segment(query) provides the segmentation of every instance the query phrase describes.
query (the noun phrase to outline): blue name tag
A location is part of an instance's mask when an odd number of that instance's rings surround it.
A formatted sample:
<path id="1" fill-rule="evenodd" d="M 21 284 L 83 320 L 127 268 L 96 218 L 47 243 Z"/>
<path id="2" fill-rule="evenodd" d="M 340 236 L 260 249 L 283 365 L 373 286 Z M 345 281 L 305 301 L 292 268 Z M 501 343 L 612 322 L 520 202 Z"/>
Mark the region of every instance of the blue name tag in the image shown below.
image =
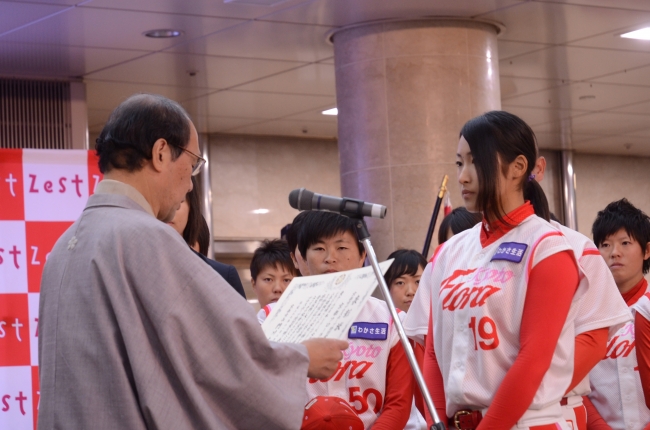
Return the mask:
<path id="1" fill-rule="evenodd" d="M 491 261 L 498 260 L 503 260 L 510 261 L 516 263 L 521 262 L 528 246 L 527 244 L 512 242 L 508 242 L 501 244 L 492 258 Z"/>
<path id="2" fill-rule="evenodd" d="M 388 333 L 388 323 L 354 322 L 350 328 L 348 338 L 355 339 L 382 340 L 386 340 Z"/>

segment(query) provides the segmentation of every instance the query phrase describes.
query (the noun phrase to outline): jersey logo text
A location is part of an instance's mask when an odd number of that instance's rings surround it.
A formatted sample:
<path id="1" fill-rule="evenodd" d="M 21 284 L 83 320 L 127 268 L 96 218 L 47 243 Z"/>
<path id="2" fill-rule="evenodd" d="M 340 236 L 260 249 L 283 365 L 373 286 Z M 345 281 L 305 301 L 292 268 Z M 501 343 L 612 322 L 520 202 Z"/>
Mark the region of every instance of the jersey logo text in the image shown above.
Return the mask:
<path id="1" fill-rule="evenodd" d="M 445 294 L 442 303 L 442 309 L 453 311 L 457 309 L 464 309 L 468 304 L 470 308 L 479 307 L 484 305 L 488 297 L 501 290 L 491 285 L 466 287 L 465 282 L 453 283 L 459 277 L 473 273 L 476 269 L 468 270 L 457 270 L 448 278 L 442 282 L 441 286 L 440 295 Z"/>
<path id="2" fill-rule="evenodd" d="M 350 328 L 348 338 L 353 339 L 383 340 L 387 340 L 388 328 L 388 323 L 354 322 Z"/>
<path id="3" fill-rule="evenodd" d="M 520 263 L 522 260 L 528 246 L 527 244 L 512 242 L 506 242 L 501 244 L 494 255 L 490 261 L 499 260 L 504 260 L 516 263 Z"/>
<path id="4" fill-rule="evenodd" d="M 363 378 L 364 374 L 371 368 L 374 363 L 369 361 L 357 361 L 354 360 L 350 361 L 339 361 L 337 365 L 337 369 L 331 377 L 324 379 L 309 378 L 309 383 L 334 381 L 340 381 L 348 372 L 347 378 L 348 380 L 359 379 Z"/>

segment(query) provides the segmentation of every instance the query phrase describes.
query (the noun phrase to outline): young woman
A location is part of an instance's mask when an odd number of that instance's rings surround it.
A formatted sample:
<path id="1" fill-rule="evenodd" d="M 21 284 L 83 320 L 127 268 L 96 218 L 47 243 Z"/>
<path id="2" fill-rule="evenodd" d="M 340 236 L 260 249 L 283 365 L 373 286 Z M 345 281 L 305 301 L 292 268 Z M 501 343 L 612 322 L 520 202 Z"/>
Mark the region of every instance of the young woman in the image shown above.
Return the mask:
<path id="1" fill-rule="evenodd" d="M 650 289 L 644 275 L 650 270 L 650 218 L 625 199 L 611 203 L 599 213 L 592 227 L 594 241 L 611 272 L 621 295 L 634 314 L 634 320 L 619 329 L 609 341 L 605 356 L 590 373 L 591 393 L 585 403 L 589 429 L 650 429 Z"/>
<path id="2" fill-rule="evenodd" d="M 492 111 L 468 121 L 461 131 L 457 154 L 458 177 L 465 206 L 470 211 L 483 213 L 483 223 L 455 236 L 439 247 L 423 274 L 422 282 L 431 286 L 431 309 L 424 368 L 427 384 L 434 400 L 445 398 L 444 404 L 435 404 L 440 417 L 450 417 L 458 429 L 527 429 L 567 429 L 568 425 L 562 416 L 560 401 L 571 381 L 574 343 L 574 323 L 566 318 L 578 287 L 578 271 L 574 255 L 564 237 L 546 221 L 536 216 L 531 202 L 524 199 L 524 193 L 538 207 L 548 207 L 544 194 L 531 174 L 537 159 L 537 149 L 533 131 L 520 118 L 506 112 Z"/>

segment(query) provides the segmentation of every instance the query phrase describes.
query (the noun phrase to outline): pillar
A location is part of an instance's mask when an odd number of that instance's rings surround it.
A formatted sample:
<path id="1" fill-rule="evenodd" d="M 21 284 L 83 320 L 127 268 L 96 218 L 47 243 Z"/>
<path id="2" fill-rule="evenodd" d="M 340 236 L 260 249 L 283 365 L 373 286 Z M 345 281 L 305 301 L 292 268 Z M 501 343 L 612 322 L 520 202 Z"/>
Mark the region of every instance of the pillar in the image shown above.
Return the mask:
<path id="1" fill-rule="evenodd" d="M 342 195 L 386 205 L 389 213 L 385 219 L 368 221 L 372 242 L 381 261 L 397 248 L 422 249 L 438 190 L 444 174 L 450 175 L 448 186 L 454 208 L 462 203 L 456 176 L 455 158 L 460 128 L 468 119 L 490 110 L 500 109 L 500 95 L 497 45 L 496 36 L 499 28 L 492 23 L 455 19 L 424 19 L 361 24 L 343 28 L 333 33 L 335 60 L 339 147 Z M 437 244 L 437 230 L 431 248 L 431 253 Z"/>

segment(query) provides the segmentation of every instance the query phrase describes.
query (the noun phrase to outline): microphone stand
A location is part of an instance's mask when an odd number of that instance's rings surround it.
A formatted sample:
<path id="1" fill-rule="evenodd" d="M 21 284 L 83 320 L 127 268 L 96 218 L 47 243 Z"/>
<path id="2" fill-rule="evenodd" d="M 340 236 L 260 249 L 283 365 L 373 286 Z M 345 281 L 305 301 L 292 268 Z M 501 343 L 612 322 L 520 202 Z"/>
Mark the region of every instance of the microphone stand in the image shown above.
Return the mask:
<path id="1" fill-rule="evenodd" d="M 411 368 L 426 405 L 433 419 L 434 423 L 429 430 L 445 430 L 446 426 L 440 419 L 437 413 L 431 397 L 424 381 L 423 377 L 408 339 L 391 297 L 388 286 L 382 273 L 373 247 L 370 241 L 370 236 L 364 217 L 358 213 L 341 213 L 354 219 L 358 237 L 363 244 L 368 258 L 370 261 L 387 305 L 396 328 Z"/>

